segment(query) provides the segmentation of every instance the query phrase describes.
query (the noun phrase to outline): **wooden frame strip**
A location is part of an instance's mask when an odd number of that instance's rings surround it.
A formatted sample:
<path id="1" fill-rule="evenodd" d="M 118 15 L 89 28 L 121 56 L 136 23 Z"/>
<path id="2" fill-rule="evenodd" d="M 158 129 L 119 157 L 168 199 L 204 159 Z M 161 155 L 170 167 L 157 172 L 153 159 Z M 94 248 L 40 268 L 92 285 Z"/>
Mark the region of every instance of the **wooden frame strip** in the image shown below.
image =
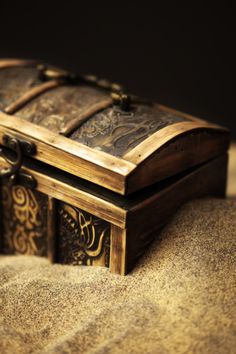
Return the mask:
<path id="1" fill-rule="evenodd" d="M 43 127 L 38 126 L 32 123 L 14 116 L 8 115 L 0 111 L 0 143 L 3 144 L 2 139 L 4 134 L 15 135 L 22 138 L 36 143 L 37 152 L 34 158 L 89 181 L 90 181 L 121 194 L 125 193 L 126 176 L 137 167 L 133 163 L 98 150 L 93 149 L 82 144 L 50 131 Z"/>
<path id="2" fill-rule="evenodd" d="M 59 133 L 66 136 L 70 135 L 74 130 L 79 128 L 79 126 L 92 116 L 100 111 L 109 107 L 112 105 L 112 100 L 111 98 L 107 98 L 93 105 L 86 111 L 82 114 L 80 115 L 76 118 L 70 121 L 67 124 Z"/>
<path id="3" fill-rule="evenodd" d="M 5 58 L 7 59 L 1 59 L 0 62 L 0 69 L 2 69 L 14 67 L 22 67 L 33 66 L 39 64 L 39 61 L 34 60 L 20 59 L 11 59 Z"/>
<path id="4" fill-rule="evenodd" d="M 37 182 L 37 186 L 35 189 L 51 197 L 52 198 L 60 200 L 71 205 L 82 209 L 98 217 L 118 226 L 122 228 L 125 227 L 126 221 L 126 215 L 127 211 L 121 207 L 115 205 L 114 202 L 103 199 L 88 192 L 68 184 L 57 179 L 44 174 L 29 168 L 22 167 L 21 171 L 31 175 L 35 178 Z M 0 168 L 4 168 L 8 165 L 6 161 L 2 158 L 0 158 Z M 51 209 L 53 209 L 53 205 L 51 205 Z"/>
<path id="5" fill-rule="evenodd" d="M 179 122 L 165 127 L 159 130 L 146 139 L 138 145 L 133 149 L 123 156 L 124 159 L 137 165 L 141 163 L 160 148 L 166 143 L 180 135 L 187 132 L 193 131 L 197 129 L 206 129 L 220 131 L 228 131 L 228 129 L 215 124 L 211 124 L 207 122 L 203 121 L 204 122 L 196 121 L 188 121 L 186 122 Z"/>
<path id="6" fill-rule="evenodd" d="M 57 218 L 56 212 L 56 208 L 57 200 L 50 196 L 48 196 L 48 200 L 47 219 L 47 244 L 48 258 L 50 262 L 54 262 L 55 261 L 56 251 L 56 234 L 57 230 L 56 225 L 57 227 L 57 223 L 56 216 Z"/>
<path id="7" fill-rule="evenodd" d="M 13 102 L 8 106 L 4 108 L 4 112 L 8 114 L 13 114 L 23 106 L 41 94 L 62 84 L 62 81 L 56 80 L 52 80 L 45 82 L 31 89 L 24 94 L 15 101 Z"/>
<path id="8" fill-rule="evenodd" d="M 117 225 L 111 225 L 111 231 L 110 252 L 110 263 L 109 268 L 110 272 L 115 273 L 121 275 L 125 275 L 126 273 L 126 259 L 127 253 L 126 246 L 127 230 L 116 226 Z"/>

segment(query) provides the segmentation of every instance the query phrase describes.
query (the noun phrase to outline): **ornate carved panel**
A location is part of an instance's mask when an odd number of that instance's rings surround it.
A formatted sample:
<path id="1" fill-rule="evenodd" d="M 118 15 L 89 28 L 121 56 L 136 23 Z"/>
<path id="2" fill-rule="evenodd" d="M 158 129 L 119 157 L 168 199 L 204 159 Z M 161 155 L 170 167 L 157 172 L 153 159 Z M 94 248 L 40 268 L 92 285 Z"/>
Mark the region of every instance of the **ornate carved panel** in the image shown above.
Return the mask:
<path id="1" fill-rule="evenodd" d="M 71 139 L 75 140 L 90 147 L 107 152 L 116 156 L 122 156 L 136 146 L 155 132 L 169 125 L 183 121 L 187 121 L 187 119 L 182 117 L 171 114 L 163 111 L 156 105 L 151 106 L 147 105 L 139 105 L 133 107 L 131 111 L 125 112 L 120 110 L 115 107 L 108 108 L 96 114 L 84 123 L 71 135 Z"/>
<path id="2" fill-rule="evenodd" d="M 65 85 L 46 92 L 31 101 L 16 113 L 15 115 L 36 124 L 47 128 L 55 132 L 59 132 L 64 130 L 69 122 L 83 115 L 90 107 L 107 98 L 107 94 L 103 92 L 88 86 L 67 86 Z"/>
<path id="3" fill-rule="evenodd" d="M 7 184 L 4 184 L 1 189 L 2 205 L 1 204 L 2 212 L 1 210 L 2 224 L 2 243 L 3 253 L 10 254 L 23 254 L 43 256 L 47 256 L 47 216 L 48 200 L 47 196 L 39 192 L 28 189 L 20 185 L 11 186 Z"/>
<path id="4" fill-rule="evenodd" d="M 58 260 L 60 263 L 77 265 L 97 265 L 109 267 L 110 247 L 110 226 L 107 222 L 79 209 L 63 203 L 59 203 L 58 216 L 58 229 L 57 250 Z"/>
<path id="5" fill-rule="evenodd" d="M 0 70 L 0 109 L 2 110 L 16 100 L 25 93 L 31 88 L 38 84 L 38 71 L 34 68 L 30 68 L 17 67 L 13 68 L 6 68 Z"/>

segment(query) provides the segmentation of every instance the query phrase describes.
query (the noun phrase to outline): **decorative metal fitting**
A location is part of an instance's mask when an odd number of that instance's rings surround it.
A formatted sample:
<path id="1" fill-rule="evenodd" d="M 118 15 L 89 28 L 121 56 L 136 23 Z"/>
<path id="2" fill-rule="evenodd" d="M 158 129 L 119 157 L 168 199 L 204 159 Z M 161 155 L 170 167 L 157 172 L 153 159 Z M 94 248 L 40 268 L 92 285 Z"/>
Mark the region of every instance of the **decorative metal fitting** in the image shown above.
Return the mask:
<path id="1" fill-rule="evenodd" d="M 70 73 L 67 71 L 66 70 L 56 69 L 52 67 L 47 67 L 47 66 L 43 64 L 39 64 L 37 67 L 39 75 L 39 79 L 42 81 L 56 80 L 69 81 L 67 82 L 75 80 L 75 75 Z"/>
<path id="2" fill-rule="evenodd" d="M 115 105 L 119 105 L 122 110 L 127 111 L 130 109 L 131 98 L 130 95 L 125 94 L 121 92 L 122 93 L 118 93 L 115 92 L 111 93 L 111 96 Z"/>
<path id="3" fill-rule="evenodd" d="M 16 158 L 11 159 L 11 158 L 7 156 L 2 148 L 0 148 L 0 156 L 4 158 L 10 166 L 8 168 L 4 168 L 1 172 L 0 170 L 0 175 L 3 177 L 9 177 L 16 174 L 15 173 L 21 168 L 23 158 L 22 151 L 19 140 L 13 137 L 7 136 L 9 135 L 4 135 L 3 138 L 3 144 L 7 147 L 15 152 L 16 152 Z"/>
<path id="4" fill-rule="evenodd" d="M 80 75 L 74 74 L 64 70 L 58 69 L 52 67 L 48 67 L 43 64 L 39 64 L 37 67 L 39 74 L 39 78 L 41 81 L 56 80 L 60 80 L 63 82 L 71 84 L 77 84 L 82 83 L 105 90 L 111 92 L 111 96 L 115 105 L 119 105 L 120 109 L 125 110 L 123 111 L 128 111 L 130 108 L 131 97 L 123 92 L 123 88 L 120 84 L 112 82 L 106 79 L 99 78 L 94 75 Z"/>
<path id="5" fill-rule="evenodd" d="M 1 170 L 0 173 L 0 177 L 9 177 L 10 184 L 16 183 L 20 176 L 22 180 L 26 180 L 28 186 L 32 188 L 36 186 L 35 180 L 34 180 L 33 176 L 27 175 L 29 174 L 19 172 L 23 162 L 23 155 L 33 156 L 36 152 L 36 147 L 34 143 L 19 139 L 7 134 L 3 136 L 3 145 L 11 151 L 11 154 L 2 148 L 0 148 L 0 155 L 10 166 Z"/>

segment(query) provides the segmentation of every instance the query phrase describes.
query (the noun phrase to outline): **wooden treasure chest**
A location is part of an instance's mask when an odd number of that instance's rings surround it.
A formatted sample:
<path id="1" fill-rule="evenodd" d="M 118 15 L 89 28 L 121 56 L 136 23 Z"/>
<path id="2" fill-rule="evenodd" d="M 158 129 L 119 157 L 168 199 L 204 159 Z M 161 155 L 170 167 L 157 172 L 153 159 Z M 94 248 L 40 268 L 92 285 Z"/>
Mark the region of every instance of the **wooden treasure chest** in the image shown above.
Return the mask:
<path id="1" fill-rule="evenodd" d="M 115 273 L 124 274 L 130 271 L 137 260 L 180 205 L 193 198 L 209 195 L 221 196 L 225 194 L 229 133 L 225 128 L 125 93 L 120 85 L 92 76 L 76 75 L 35 61 L 13 60 L 0 60 L 0 136 L 1 152 L 0 163 L 1 185 L 1 234 L 1 254 L 25 254 L 49 257 L 51 261 L 65 264 L 105 266 Z"/>

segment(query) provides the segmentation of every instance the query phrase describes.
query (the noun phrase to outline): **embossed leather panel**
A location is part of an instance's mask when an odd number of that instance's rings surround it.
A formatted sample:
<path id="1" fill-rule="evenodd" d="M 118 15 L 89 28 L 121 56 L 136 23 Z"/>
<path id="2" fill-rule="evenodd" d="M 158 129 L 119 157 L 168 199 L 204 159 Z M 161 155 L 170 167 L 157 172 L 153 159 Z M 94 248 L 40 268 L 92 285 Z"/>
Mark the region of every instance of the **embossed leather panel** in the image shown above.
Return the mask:
<path id="1" fill-rule="evenodd" d="M 65 264 L 84 265 L 99 265 L 109 267 L 110 247 L 110 225 L 105 221 L 80 209 L 68 205 L 64 203 L 60 202 L 58 207 L 58 237 L 57 241 L 58 243 L 57 247 L 58 261 Z"/>
<path id="2" fill-rule="evenodd" d="M 71 136 L 72 139 L 95 149 L 101 150 L 116 156 L 122 156 L 136 146 L 155 132 L 169 125 L 188 120 L 185 118 L 165 112 L 158 108 L 158 105 L 148 106 L 150 105 L 135 105 L 131 111 L 125 112 L 118 109 L 116 107 L 112 108 L 112 107 L 98 113 L 92 117 L 86 122 L 81 125 Z"/>
<path id="3" fill-rule="evenodd" d="M 102 91 L 88 86 L 67 86 L 65 85 L 46 92 L 31 101 L 16 113 L 15 115 L 38 125 L 45 127 L 54 132 L 59 132 L 65 128 L 68 122 L 82 115 L 93 105 L 107 98 L 109 96 Z"/>
<path id="4" fill-rule="evenodd" d="M 25 93 L 31 88 L 38 84 L 38 72 L 35 68 L 27 67 L 17 67 L 13 68 L 6 68 L 0 70 L 0 109 L 2 110 L 16 100 Z"/>

